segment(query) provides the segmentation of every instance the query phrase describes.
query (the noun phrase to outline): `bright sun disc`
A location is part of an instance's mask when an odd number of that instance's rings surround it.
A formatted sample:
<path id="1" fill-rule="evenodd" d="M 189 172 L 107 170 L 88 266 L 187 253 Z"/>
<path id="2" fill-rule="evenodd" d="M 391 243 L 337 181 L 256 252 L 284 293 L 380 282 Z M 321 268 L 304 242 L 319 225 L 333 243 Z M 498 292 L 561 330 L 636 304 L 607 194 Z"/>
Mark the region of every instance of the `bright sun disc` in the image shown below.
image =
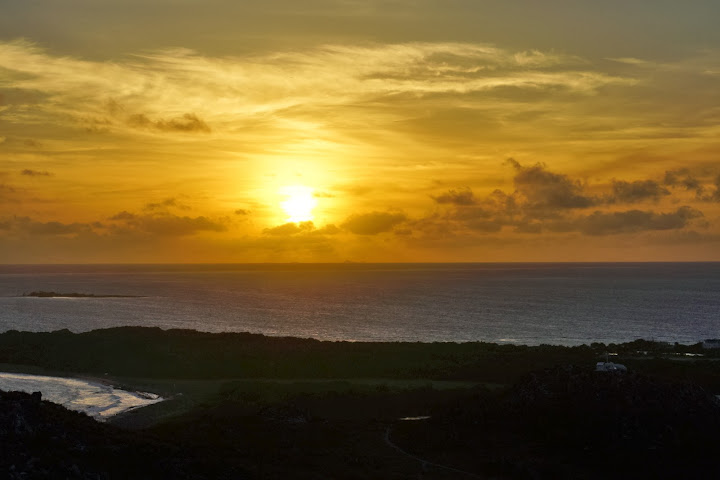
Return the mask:
<path id="1" fill-rule="evenodd" d="M 287 222 L 298 222 L 309 221 L 313 219 L 312 212 L 317 203 L 316 199 L 313 195 L 313 189 L 305 186 L 289 186 L 281 189 L 281 194 L 286 196 L 286 200 L 281 202 L 281 206 L 288 215 Z"/>

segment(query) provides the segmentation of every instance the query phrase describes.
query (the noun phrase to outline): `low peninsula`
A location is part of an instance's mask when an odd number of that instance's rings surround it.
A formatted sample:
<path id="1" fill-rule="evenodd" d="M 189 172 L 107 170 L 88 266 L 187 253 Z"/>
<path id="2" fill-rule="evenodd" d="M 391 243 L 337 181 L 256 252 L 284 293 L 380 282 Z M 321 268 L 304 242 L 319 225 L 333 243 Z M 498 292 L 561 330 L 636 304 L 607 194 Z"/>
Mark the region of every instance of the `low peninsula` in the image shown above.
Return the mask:
<path id="1" fill-rule="evenodd" d="M 145 296 L 135 295 L 105 294 L 91 294 L 72 292 L 74 293 L 61 293 L 53 291 L 33 291 L 29 293 L 23 293 L 22 297 L 58 298 L 142 298 Z"/>

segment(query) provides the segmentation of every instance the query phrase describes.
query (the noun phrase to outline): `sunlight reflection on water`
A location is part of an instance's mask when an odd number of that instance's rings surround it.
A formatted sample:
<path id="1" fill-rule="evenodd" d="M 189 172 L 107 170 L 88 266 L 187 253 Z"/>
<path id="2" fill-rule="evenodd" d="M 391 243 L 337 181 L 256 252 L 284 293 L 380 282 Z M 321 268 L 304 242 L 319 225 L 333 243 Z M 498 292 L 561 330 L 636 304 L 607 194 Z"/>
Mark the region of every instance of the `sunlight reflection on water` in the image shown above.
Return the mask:
<path id="1" fill-rule="evenodd" d="M 11 330 L 44 332 L 65 329 L 76 332 L 123 326 L 193 329 L 210 332 L 245 332 L 346 341 L 468 342 L 479 341 L 529 345 L 580 345 L 594 342 L 621 343 L 641 338 L 690 344 L 717 336 L 717 313 L 720 309 L 720 262 L 692 264 L 401 264 L 333 265 L 126 265 L 14 266 L 0 265 L 0 332 Z M 23 297 L 22 293 L 34 291 L 124 295 L 128 297 L 57 298 Z"/>

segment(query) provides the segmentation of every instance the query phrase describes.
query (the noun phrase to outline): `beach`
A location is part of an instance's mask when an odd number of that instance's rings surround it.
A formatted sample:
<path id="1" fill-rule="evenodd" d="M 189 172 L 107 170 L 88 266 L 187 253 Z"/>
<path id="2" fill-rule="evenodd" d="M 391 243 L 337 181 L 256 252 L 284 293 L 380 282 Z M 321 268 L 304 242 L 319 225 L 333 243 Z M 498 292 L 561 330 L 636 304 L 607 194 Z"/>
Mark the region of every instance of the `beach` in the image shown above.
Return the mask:
<path id="1" fill-rule="evenodd" d="M 144 392 L 131 392 L 116 388 L 107 382 L 96 380 L 5 372 L 0 372 L 0 390 L 9 391 L 20 391 L 28 393 L 41 392 L 44 399 L 63 406 L 71 410 L 82 412 L 99 421 L 105 421 L 109 418 L 132 409 L 154 404 L 164 400 L 160 395 Z"/>

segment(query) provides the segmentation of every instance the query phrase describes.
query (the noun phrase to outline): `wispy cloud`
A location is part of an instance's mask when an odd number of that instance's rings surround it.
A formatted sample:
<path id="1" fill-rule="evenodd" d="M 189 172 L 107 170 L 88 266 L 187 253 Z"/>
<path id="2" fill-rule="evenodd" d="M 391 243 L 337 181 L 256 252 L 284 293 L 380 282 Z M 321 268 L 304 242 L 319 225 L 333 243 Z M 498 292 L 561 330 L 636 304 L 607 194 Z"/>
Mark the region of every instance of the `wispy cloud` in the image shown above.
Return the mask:
<path id="1" fill-rule="evenodd" d="M 188 49 L 154 50 L 103 61 L 54 54 L 28 41 L 0 42 L 0 97 L 4 129 L 0 147 L 7 173 L 0 185 L 0 201 L 14 206 L 18 221 L 4 216 L 4 236 L 62 237 L 85 236 L 149 238 L 158 242 L 225 241 L 271 252 L 296 248 L 317 252 L 384 245 L 387 249 L 422 240 L 428 249 L 454 238 L 458 245 L 478 245 L 479 239 L 541 238 L 542 234 L 586 239 L 657 232 L 686 232 L 705 226 L 716 233 L 720 190 L 717 167 L 720 95 L 713 74 L 719 66 L 712 52 L 676 61 L 620 57 L 589 59 L 554 51 L 518 50 L 476 43 L 426 42 L 322 45 L 234 56 L 212 56 Z M 273 191 L 296 182 L 312 184 L 318 204 L 314 224 L 285 224 Z"/>
<path id="2" fill-rule="evenodd" d="M 155 129 L 160 131 L 181 132 L 197 132 L 208 133 L 211 131 L 209 126 L 201 119 L 194 114 L 190 113 L 184 115 L 169 119 L 152 120 L 143 114 L 134 114 L 128 117 L 127 121 L 128 125 L 139 128 Z"/>
<path id="3" fill-rule="evenodd" d="M 633 85 L 636 80 L 594 71 L 576 57 L 536 51 L 515 52 L 489 46 L 454 43 L 416 43 L 368 47 L 326 46 L 300 52 L 287 51 L 258 56 L 212 58 L 203 56 L 190 50 L 178 49 L 131 56 L 117 62 L 96 62 L 74 58 L 53 56 L 29 42 L 0 43 L 0 65 L 8 72 L 6 83 L 17 89 L 42 92 L 48 96 L 34 112 L 17 109 L 10 118 L 30 120 L 44 113 L 107 118 L 118 129 L 122 123 L 168 131 L 210 131 L 203 118 L 224 124 L 244 117 L 283 110 L 295 106 L 352 104 L 375 97 L 402 94 L 423 95 L 443 93 L 464 94 L 506 87 L 551 91 L 558 89 L 588 95 L 606 85 Z M 119 115 L 125 122 L 112 120 Z"/>
<path id="4" fill-rule="evenodd" d="M 410 142 L 457 150 L 461 141 L 467 155 L 478 141 L 528 146 L 536 142 L 551 141 L 561 135 L 574 140 L 573 148 L 595 141 L 616 142 L 617 148 L 627 148 L 629 140 L 645 146 L 648 139 L 706 139 L 717 128 L 718 110 L 712 106 L 718 91 L 704 72 L 715 67 L 710 55 L 679 61 L 660 71 L 638 68 L 641 59 L 596 62 L 559 52 L 534 50 L 518 51 L 484 44 L 429 42 L 367 45 L 322 45 L 309 48 L 236 56 L 210 56 L 181 48 L 128 55 L 109 62 L 53 55 L 30 42 L 0 42 L 0 66 L 5 71 L 5 121 L 28 132 L 47 131 L 42 125 L 55 124 L 100 134 L 130 136 L 157 149 L 152 137 L 162 136 L 189 142 L 221 141 L 241 147 L 243 152 L 265 154 L 283 149 L 288 153 L 309 149 L 324 153 L 358 144 L 375 156 L 388 149 L 398 156 L 414 154 Z M 697 94 L 687 97 L 677 87 L 678 77 Z"/>

